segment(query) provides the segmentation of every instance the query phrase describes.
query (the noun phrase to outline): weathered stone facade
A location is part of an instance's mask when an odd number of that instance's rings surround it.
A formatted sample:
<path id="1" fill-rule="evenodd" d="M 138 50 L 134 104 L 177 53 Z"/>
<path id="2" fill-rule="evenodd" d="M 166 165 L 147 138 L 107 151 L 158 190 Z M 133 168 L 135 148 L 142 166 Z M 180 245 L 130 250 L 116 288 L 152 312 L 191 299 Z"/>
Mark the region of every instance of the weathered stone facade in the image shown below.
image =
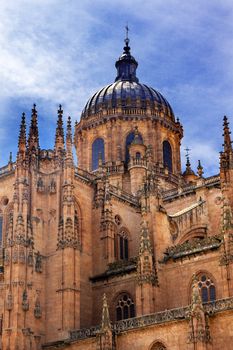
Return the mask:
<path id="1" fill-rule="evenodd" d="M 150 350 L 179 349 L 210 350 L 231 349 L 233 341 L 233 216 L 233 153 L 228 122 L 224 116 L 224 148 L 220 158 L 220 174 L 207 178 L 203 178 L 203 168 L 199 162 L 196 175 L 188 159 L 185 173 L 181 174 L 180 144 L 183 134 L 182 124 L 175 117 L 169 104 L 158 92 L 139 83 L 136 73 L 137 63 L 130 53 L 129 42 L 127 38 L 123 54 L 116 63 L 118 73 L 115 83 L 97 92 L 88 102 L 79 122 L 75 124 L 75 132 L 73 138 L 70 117 L 64 132 L 62 107 L 59 106 L 54 149 L 45 150 L 40 148 L 36 105 L 33 106 L 29 133 L 27 139 L 25 117 L 23 113 L 20 127 L 17 158 L 14 163 L 10 157 L 9 164 L 0 169 L 0 217 L 1 223 L 0 278 L 1 348 L 5 350 L 51 349 L 116 350 L 146 349 Z M 78 166 L 74 164 L 72 149 L 74 143 L 77 152 Z"/>

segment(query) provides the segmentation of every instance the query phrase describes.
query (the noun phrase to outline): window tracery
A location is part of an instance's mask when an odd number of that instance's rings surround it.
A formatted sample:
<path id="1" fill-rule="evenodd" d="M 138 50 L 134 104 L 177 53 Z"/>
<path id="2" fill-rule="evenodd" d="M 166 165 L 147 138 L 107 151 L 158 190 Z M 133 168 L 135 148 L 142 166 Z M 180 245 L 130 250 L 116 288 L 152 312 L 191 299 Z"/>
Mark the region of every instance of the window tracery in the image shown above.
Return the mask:
<path id="1" fill-rule="evenodd" d="M 152 346 L 151 350 L 167 350 L 167 349 L 161 342 L 157 342 Z"/>
<path id="2" fill-rule="evenodd" d="M 125 229 L 121 229 L 117 235 L 116 235 L 115 254 L 116 258 L 119 260 L 128 260 L 129 256 L 129 240 L 127 231 Z"/>
<path id="3" fill-rule="evenodd" d="M 203 273 L 198 276 L 198 287 L 199 287 L 202 299 L 203 304 L 204 303 L 208 302 L 213 301 L 216 299 L 216 291 L 215 286 L 213 281 L 207 274 Z"/>
<path id="4" fill-rule="evenodd" d="M 126 293 L 122 293 L 124 294 L 121 294 L 117 301 L 116 308 L 116 320 L 119 321 L 121 320 L 130 318 L 135 317 L 135 307 L 134 302 L 130 295 Z"/>

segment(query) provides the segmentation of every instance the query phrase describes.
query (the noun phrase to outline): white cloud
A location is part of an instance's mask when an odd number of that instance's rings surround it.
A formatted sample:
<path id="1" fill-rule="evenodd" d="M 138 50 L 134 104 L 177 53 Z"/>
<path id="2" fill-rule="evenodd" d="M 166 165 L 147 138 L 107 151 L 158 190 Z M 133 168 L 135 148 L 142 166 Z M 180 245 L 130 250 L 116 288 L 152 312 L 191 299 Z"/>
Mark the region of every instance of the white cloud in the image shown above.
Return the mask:
<path id="1" fill-rule="evenodd" d="M 213 171 L 213 158 L 215 163 L 214 172 L 218 167 L 218 146 L 216 141 L 209 144 L 207 124 L 212 132 L 211 137 L 216 140 L 222 129 L 217 130 L 221 116 L 226 113 L 230 114 L 233 109 L 233 49 L 231 44 L 233 25 L 232 19 L 233 5 L 232 0 L 226 0 L 222 3 L 216 0 L 201 1 L 155 0 L 146 1 L 138 0 L 93 1 L 51 0 L 1 0 L 0 5 L 0 79 L 1 83 L 0 96 L 1 107 L 0 120 L 4 122 L 9 118 L 9 102 L 12 98 L 21 105 L 40 101 L 42 114 L 54 119 L 56 105 L 61 102 L 64 106 L 67 113 L 77 120 L 88 97 L 103 85 L 114 79 L 114 61 L 121 52 L 123 26 L 129 20 L 132 51 L 139 61 L 139 71 L 149 84 L 158 88 L 167 96 L 185 127 L 185 141 L 193 150 L 193 157 L 198 159 L 204 154 L 205 166 Z M 0 133 L 0 148 L 6 143 Z M 201 148 L 202 139 L 206 140 Z M 6 128 L 2 126 L 3 135 Z"/>

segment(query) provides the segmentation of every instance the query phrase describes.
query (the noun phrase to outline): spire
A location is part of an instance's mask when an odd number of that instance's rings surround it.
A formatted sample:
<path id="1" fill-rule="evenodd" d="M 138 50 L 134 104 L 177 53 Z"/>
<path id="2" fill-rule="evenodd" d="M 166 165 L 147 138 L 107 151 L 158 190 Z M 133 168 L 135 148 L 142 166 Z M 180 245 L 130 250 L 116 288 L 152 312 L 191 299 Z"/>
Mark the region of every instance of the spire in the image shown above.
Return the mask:
<path id="1" fill-rule="evenodd" d="M 229 128 L 229 124 L 228 119 L 226 116 L 224 116 L 223 121 L 223 135 L 224 139 L 223 148 L 223 152 L 220 152 L 220 168 L 223 169 L 232 169 L 233 167 L 233 157 L 232 146 L 231 135 L 230 137 L 231 132 Z"/>
<path id="2" fill-rule="evenodd" d="M 29 150 L 31 150 L 34 148 L 39 148 L 39 135 L 38 128 L 36 104 L 34 104 L 32 110 L 31 119 L 31 123 L 29 133 L 28 142 Z"/>
<path id="3" fill-rule="evenodd" d="M 232 152 L 232 146 L 231 135 L 230 137 L 231 132 L 229 128 L 229 124 L 228 119 L 226 116 L 224 116 L 223 121 L 223 132 L 224 142 L 223 146 L 224 148 L 224 152 Z"/>
<path id="4" fill-rule="evenodd" d="M 136 71 L 138 64 L 134 57 L 131 55 L 130 50 L 128 34 L 129 30 L 128 25 L 126 27 L 126 32 L 125 45 L 123 49 L 123 53 L 116 62 L 115 66 L 117 69 L 117 76 L 115 80 L 116 81 L 123 81 L 138 82 L 138 78 L 136 76 Z"/>
<path id="5" fill-rule="evenodd" d="M 19 150 L 25 150 L 26 148 L 26 127 L 25 114 L 23 111 L 22 115 L 20 127 L 20 129 L 18 141 L 18 146 Z"/>
<path id="6" fill-rule="evenodd" d="M 61 104 L 59 106 L 58 113 L 57 126 L 56 130 L 55 143 L 55 148 L 64 148 L 64 137 L 63 120 L 63 112 Z"/>
<path id="7" fill-rule="evenodd" d="M 189 151 L 192 150 L 187 147 L 185 150 L 186 152 L 186 156 L 185 154 L 186 160 L 186 169 L 183 174 L 184 176 L 189 175 L 195 175 L 195 174 L 191 167 L 190 158 L 189 159 L 190 154 Z"/>
<path id="8" fill-rule="evenodd" d="M 67 121 L 66 139 L 66 159 L 71 159 L 71 160 L 73 159 L 72 152 L 72 133 L 71 122 L 71 118 L 69 115 Z"/>
<path id="9" fill-rule="evenodd" d="M 111 329 L 111 324 L 110 319 L 108 306 L 107 301 L 106 295 L 104 292 L 103 298 L 102 315 L 101 327 L 101 331 L 105 331 Z"/>

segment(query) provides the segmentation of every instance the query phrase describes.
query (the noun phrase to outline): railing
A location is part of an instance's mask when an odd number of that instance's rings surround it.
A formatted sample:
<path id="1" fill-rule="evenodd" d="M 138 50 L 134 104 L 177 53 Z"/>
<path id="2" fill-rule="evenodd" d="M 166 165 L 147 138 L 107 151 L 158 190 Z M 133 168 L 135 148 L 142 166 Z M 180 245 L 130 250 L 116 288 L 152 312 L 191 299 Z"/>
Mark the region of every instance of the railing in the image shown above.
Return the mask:
<path id="1" fill-rule="evenodd" d="M 80 168 L 78 167 L 76 167 L 75 170 L 75 175 L 79 176 L 87 180 L 94 181 L 96 179 L 96 175 Z"/>
<path id="2" fill-rule="evenodd" d="M 176 308 L 138 317 L 128 319 L 119 321 L 113 324 L 113 331 L 117 334 L 130 330 L 144 327 L 152 325 L 161 324 L 167 322 L 183 320 L 188 320 L 190 316 L 190 306 L 184 306 L 186 307 Z M 221 299 L 203 304 L 204 310 L 210 317 L 216 313 L 225 311 L 229 310 L 233 310 L 233 297 Z M 95 337 L 100 330 L 100 326 L 93 327 L 84 329 L 74 330 L 70 332 L 70 340 L 72 341 L 79 340 L 91 337 Z"/>
<path id="3" fill-rule="evenodd" d="M 133 204 L 137 206 L 139 206 L 139 203 L 138 198 L 119 188 L 112 185 L 109 185 L 109 193 L 119 198 L 127 201 L 132 203 Z"/>
<path id="4" fill-rule="evenodd" d="M 182 187 L 178 190 L 179 189 L 174 189 L 163 191 L 163 197 L 164 199 L 168 199 L 171 197 L 172 197 L 185 194 L 190 193 L 201 187 L 211 185 L 218 184 L 220 181 L 220 177 L 219 175 L 215 175 L 205 179 L 204 180 L 202 184 L 198 184 L 188 185 Z"/>
<path id="5" fill-rule="evenodd" d="M 0 176 L 4 174 L 10 173 L 11 171 L 15 170 L 16 166 L 16 165 L 15 161 L 14 163 L 8 163 L 7 165 L 0 168 Z"/>

